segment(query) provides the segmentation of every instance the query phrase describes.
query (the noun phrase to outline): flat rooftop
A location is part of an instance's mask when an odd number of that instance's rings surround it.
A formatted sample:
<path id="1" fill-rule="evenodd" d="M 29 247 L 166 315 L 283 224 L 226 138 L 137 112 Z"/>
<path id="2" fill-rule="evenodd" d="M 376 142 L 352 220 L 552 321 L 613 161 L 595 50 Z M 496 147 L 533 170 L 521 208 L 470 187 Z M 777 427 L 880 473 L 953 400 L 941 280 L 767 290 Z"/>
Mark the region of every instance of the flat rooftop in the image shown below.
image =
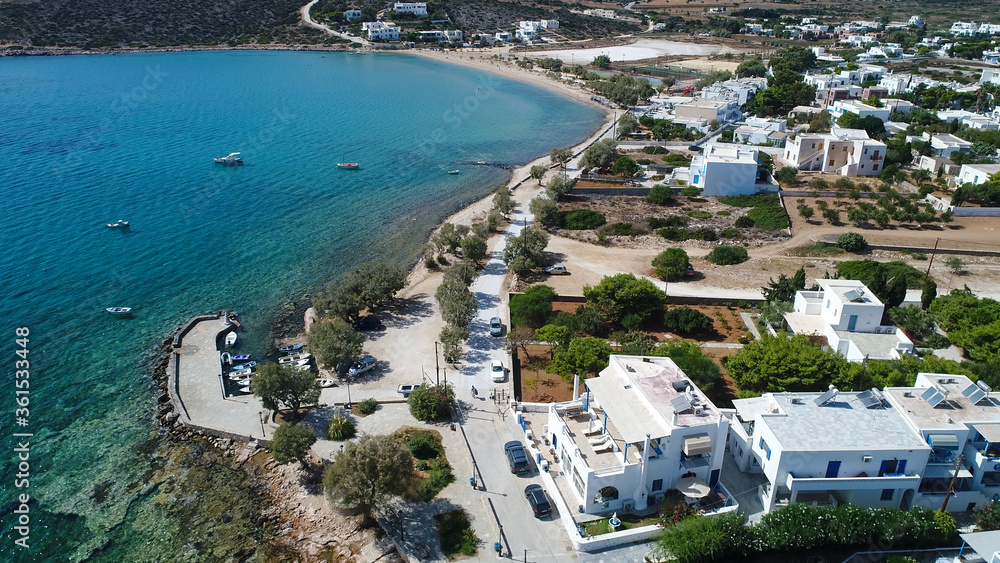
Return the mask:
<path id="1" fill-rule="evenodd" d="M 625 442 L 634 443 L 644 441 L 647 432 L 654 439 L 671 435 L 671 429 L 717 424 L 722 414 L 669 358 L 616 355 L 612 355 L 609 360 L 609 366 L 600 372 L 600 377 L 588 379 L 586 383 L 594 398 L 614 424 Z M 689 388 L 690 403 L 692 407 L 675 414 L 672 400 L 686 396 L 684 389 Z M 695 414 L 695 404 L 701 414 Z"/>
<path id="2" fill-rule="evenodd" d="M 812 335 L 823 335 L 827 325 L 826 321 L 818 314 L 811 314 L 795 312 L 789 312 L 783 316 L 791 332 L 795 334 Z"/>
<path id="3" fill-rule="evenodd" d="M 822 406 L 815 405 L 815 401 L 822 393 L 784 393 L 767 395 L 778 408 L 778 413 L 761 415 L 761 421 L 772 431 L 784 450 L 858 450 L 904 448 L 914 449 L 928 447 L 922 438 L 907 423 L 904 417 L 889 405 L 868 409 L 855 392 L 841 392 Z"/>
<path id="4" fill-rule="evenodd" d="M 966 377 L 961 375 L 920 373 L 917 378 L 916 387 L 902 387 L 886 388 L 885 393 L 902 412 L 913 421 L 915 426 L 922 429 L 955 429 L 955 423 L 1000 422 L 1000 399 L 995 391 L 975 404 L 962 393 L 973 383 Z M 947 392 L 946 398 L 934 407 L 921 396 L 932 382 L 938 385 Z"/>
<path id="5" fill-rule="evenodd" d="M 842 339 L 850 340 L 859 350 L 863 354 L 871 360 L 887 360 L 891 359 L 890 350 L 894 349 L 896 345 L 903 342 L 896 334 L 881 334 L 862 332 L 835 331 L 838 336 Z"/>
<path id="6" fill-rule="evenodd" d="M 866 304 L 874 304 L 880 306 L 884 305 L 862 282 L 855 280 L 817 280 L 817 282 L 825 292 L 830 292 L 838 296 L 843 303 Z"/>

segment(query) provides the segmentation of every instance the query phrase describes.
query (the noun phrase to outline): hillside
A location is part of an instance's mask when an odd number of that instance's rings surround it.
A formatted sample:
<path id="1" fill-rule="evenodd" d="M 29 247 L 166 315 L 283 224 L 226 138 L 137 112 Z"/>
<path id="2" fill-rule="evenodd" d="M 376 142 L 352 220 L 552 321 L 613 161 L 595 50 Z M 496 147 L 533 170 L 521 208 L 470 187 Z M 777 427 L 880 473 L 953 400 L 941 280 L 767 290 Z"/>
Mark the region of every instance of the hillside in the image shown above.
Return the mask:
<path id="1" fill-rule="evenodd" d="M 444 5 L 449 15 L 460 28 L 471 33 L 476 31 L 493 32 L 503 29 L 509 30 L 520 20 L 557 19 L 560 23 L 559 34 L 570 39 L 580 39 L 611 36 L 639 32 L 639 26 L 626 22 L 582 15 L 570 12 L 567 4 L 557 1 L 549 0 L 545 3 L 510 2 L 499 0 L 444 0 Z"/>
<path id="2" fill-rule="evenodd" d="M 129 45 L 148 46 L 196 45 L 228 43 L 315 42 L 324 40 L 320 33 L 298 26 L 298 11 L 304 0 L 223 0 L 215 3 L 202 0 L 171 0 L 167 2 L 155 2 L 151 0 L 42 0 L 29 3 L 0 3 L 0 42 L 40 46 L 72 46 L 94 48 Z"/>

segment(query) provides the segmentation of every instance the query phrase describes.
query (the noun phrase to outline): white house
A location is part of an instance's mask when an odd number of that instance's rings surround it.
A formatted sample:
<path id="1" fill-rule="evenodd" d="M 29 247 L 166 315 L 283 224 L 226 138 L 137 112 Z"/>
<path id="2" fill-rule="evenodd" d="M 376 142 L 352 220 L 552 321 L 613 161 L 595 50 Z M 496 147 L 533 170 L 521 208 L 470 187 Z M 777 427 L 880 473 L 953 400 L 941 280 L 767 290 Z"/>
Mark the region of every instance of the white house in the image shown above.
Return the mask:
<path id="1" fill-rule="evenodd" d="M 540 20 L 541 27 L 545 29 L 552 30 L 559 29 L 559 21 L 555 19 L 549 20 Z"/>
<path id="2" fill-rule="evenodd" d="M 509 42 L 513 39 L 513 35 L 509 32 L 497 32 L 494 36 L 496 41 Z"/>
<path id="3" fill-rule="evenodd" d="M 910 26 L 922 27 L 924 25 L 924 21 L 922 19 L 919 15 L 915 15 L 910 17 L 907 23 Z"/>
<path id="4" fill-rule="evenodd" d="M 932 148 L 938 156 L 951 157 L 954 152 L 965 152 L 971 150 L 973 143 L 950 134 L 940 133 L 935 133 L 929 137 Z"/>
<path id="5" fill-rule="evenodd" d="M 725 99 L 734 100 L 738 106 L 742 106 L 759 91 L 767 87 L 766 79 L 762 78 L 742 78 L 735 80 L 729 80 L 716 83 L 706 87 L 701 91 L 700 96 L 705 99 Z"/>
<path id="6" fill-rule="evenodd" d="M 817 171 L 851 177 L 879 175 L 883 164 L 887 146 L 880 141 L 870 139 L 865 130 L 844 129 L 834 126 L 830 133 L 806 133 L 790 139 L 786 142 L 783 160 L 800 170 L 807 171 Z"/>
<path id="7" fill-rule="evenodd" d="M 427 16 L 428 14 L 426 2 L 420 2 L 408 3 L 396 2 L 393 6 L 393 11 L 399 13 L 410 13 L 416 16 Z"/>
<path id="8" fill-rule="evenodd" d="M 952 35 L 963 36 L 973 36 L 978 32 L 979 26 L 974 22 L 956 22 L 951 25 L 950 32 Z"/>
<path id="9" fill-rule="evenodd" d="M 463 32 L 460 30 L 434 30 L 430 31 L 423 31 L 419 32 L 422 40 L 435 40 L 445 42 L 461 42 L 463 39 Z"/>
<path id="10" fill-rule="evenodd" d="M 710 122 L 714 120 L 721 124 L 729 123 L 738 119 L 742 116 L 740 105 L 736 100 L 728 98 L 707 99 L 703 98 L 696 98 L 688 102 L 676 105 L 674 109 L 675 115 L 679 117 L 691 117 L 704 119 Z"/>
<path id="11" fill-rule="evenodd" d="M 862 118 L 870 116 L 874 116 L 883 121 L 888 121 L 891 112 L 890 109 L 883 107 L 875 107 L 857 100 L 837 100 L 828 110 L 835 121 L 846 113 L 853 113 Z"/>
<path id="12" fill-rule="evenodd" d="M 767 481 L 756 490 L 765 512 L 770 512 L 796 502 L 817 506 L 848 503 L 877 508 L 910 508 L 921 481 L 919 471 L 924 469 L 932 449 L 908 424 L 900 412 L 874 391 L 856 392 L 839 392 L 832 387 L 824 393 L 767 393 L 760 397 L 734 400 L 734 409 L 724 412 L 730 418 L 729 449 L 739 468 L 745 472 L 763 474 Z"/>
<path id="13" fill-rule="evenodd" d="M 348 22 L 360 19 L 364 16 L 361 10 L 351 9 L 353 10 L 347 10 L 343 13 L 345 18 Z"/>
<path id="14" fill-rule="evenodd" d="M 1000 69 L 994 69 L 988 68 L 983 70 L 980 80 L 980 84 L 986 84 L 988 83 L 1000 85 Z"/>
<path id="15" fill-rule="evenodd" d="M 536 33 L 542 29 L 541 21 L 518 21 L 518 28 L 522 30 L 536 32 Z"/>
<path id="16" fill-rule="evenodd" d="M 535 30 L 519 28 L 520 29 L 515 30 L 515 37 L 524 41 L 530 41 L 538 39 L 538 32 Z"/>
<path id="17" fill-rule="evenodd" d="M 910 113 L 917 106 L 909 101 L 894 98 L 882 99 L 883 106 L 891 112 L 896 111 L 905 114 Z"/>
<path id="18" fill-rule="evenodd" d="M 1000 24 L 992 24 L 984 23 L 979 26 L 978 33 L 982 35 L 993 35 L 1000 34 Z"/>
<path id="19" fill-rule="evenodd" d="M 880 324 L 885 309 L 883 304 L 862 282 L 854 280 L 831 280 L 821 279 L 816 282 L 822 289 L 818 291 L 798 291 L 795 296 L 792 312 L 785 314 L 784 318 L 791 333 L 824 336 L 830 349 L 840 353 L 849 361 L 883 360 L 896 359 L 911 354 L 914 349 L 913 342 L 896 326 Z"/>
<path id="20" fill-rule="evenodd" d="M 774 146 L 783 146 L 787 138 L 786 129 L 786 121 L 779 119 L 769 119 L 753 117 L 746 119 L 745 124 L 738 127 L 734 132 L 734 140 L 740 143 L 754 145 L 760 145 L 769 143 Z"/>
<path id="21" fill-rule="evenodd" d="M 362 28 L 367 34 L 367 39 L 373 40 L 398 41 L 400 36 L 400 29 L 394 22 L 388 22 L 376 21 L 374 22 L 363 22 Z"/>
<path id="22" fill-rule="evenodd" d="M 700 188 L 704 196 L 725 196 L 757 193 L 757 150 L 737 145 L 712 143 L 706 146 L 703 152 L 693 157 L 690 167 L 691 185 Z"/>
<path id="23" fill-rule="evenodd" d="M 583 11 L 583 14 L 597 17 L 601 17 L 611 19 L 616 19 L 617 15 L 614 10 L 606 9 L 588 9 Z"/>
<path id="24" fill-rule="evenodd" d="M 717 491 L 725 491 L 719 483 L 729 422 L 670 358 L 613 355 L 599 377 L 586 380 L 585 392 L 574 402 L 550 404 L 544 433 L 560 460 L 561 472 L 571 484 L 568 491 L 559 489 L 568 506 L 582 505 L 585 513 L 600 514 L 633 509 L 642 510 L 661 500 L 667 491 L 678 489 L 678 482 L 685 478 Z"/>
<path id="25" fill-rule="evenodd" d="M 1000 164 L 963 164 L 960 169 L 956 181 L 959 186 L 968 183 L 975 185 L 979 185 L 988 181 L 991 176 L 1000 172 Z"/>
<path id="26" fill-rule="evenodd" d="M 926 466 L 920 473 L 922 478 L 913 504 L 939 509 L 954 476 L 955 480 L 954 492 L 947 507 L 951 511 L 971 511 L 974 507 L 988 504 L 1000 494 L 1000 401 L 991 396 L 992 389 L 988 385 L 975 383 L 963 375 L 919 373 L 913 387 L 886 388 L 883 393 L 887 400 L 904 418 L 911 427 L 932 450 Z M 962 465 L 957 467 L 959 455 L 963 455 Z"/>

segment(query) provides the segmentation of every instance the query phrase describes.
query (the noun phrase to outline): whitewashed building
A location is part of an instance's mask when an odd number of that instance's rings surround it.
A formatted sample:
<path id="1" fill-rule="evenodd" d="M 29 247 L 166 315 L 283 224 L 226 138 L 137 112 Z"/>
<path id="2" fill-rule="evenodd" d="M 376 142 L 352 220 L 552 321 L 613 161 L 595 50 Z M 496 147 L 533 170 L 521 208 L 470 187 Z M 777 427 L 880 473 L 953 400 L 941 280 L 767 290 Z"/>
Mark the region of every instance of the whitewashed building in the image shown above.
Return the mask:
<path id="1" fill-rule="evenodd" d="M 827 392 L 767 393 L 760 397 L 734 400 L 734 409 L 723 412 L 730 418 L 729 449 L 741 471 L 763 474 L 767 481 L 756 491 L 766 514 L 795 502 L 823 506 L 850 503 L 868 507 L 910 509 L 921 481 L 920 471 L 924 468 L 931 453 L 931 447 L 909 425 L 900 412 L 874 391 L 840 393 L 832 386 Z"/>
<path id="2" fill-rule="evenodd" d="M 736 128 L 734 132 L 734 142 L 753 145 L 763 145 L 767 144 L 780 147 L 784 146 L 787 137 L 785 120 L 752 117 L 747 119 L 744 124 Z"/>
<path id="3" fill-rule="evenodd" d="M 559 458 L 562 472 L 570 482 L 572 498 L 563 498 L 568 506 L 582 506 L 585 513 L 602 514 L 614 511 L 643 510 L 659 501 L 683 479 L 696 480 L 731 501 L 732 497 L 719 482 L 728 431 L 728 421 L 687 376 L 669 358 L 613 355 L 599 377 L 586 380 L 585 391 L 578 400 L 550 405 L 544 435 Z"/>
<path id="4" fill-rule="evenodd" d="M 862 282 L 854 280 L 816 280 L 821 289 L 817 291 L 798 291 L 795 295 L 792 312 L 785 314 L 784 318 L 791 333 L 826 337 L 828 347 L 841 354 L 849 361 L 885 360 L 896 359 L 913 353 L 914 345 L 902 330 L 894 326 L 881 324 L 885 305 Z"/>
<path id="5" fill-rule="evenodd" d="M 742 115 L 739 104 L 736 100 L 728 98 L 707 99 L 703 98 L 696 98 L 691 101 L 676 105 L 674 109 L 676 117 L 690 117 L 703 119 L 710 122 L 714 120 L 723 125 L 738 120 Z"/>
<path id="6" fill-rule="evenodd" d="M 700 188 L 705 196 L 722 196 L 755 194 L 758 190 L 756 184 L 758 173 L 757 150 L 739 145 L 713 143 L 706 146 L 703 152 L 693 157 L 689 170 L 691 185 Z"/>
<path id="7" fill-rule="evenodd" d="M 418 16 L 427 16 L 428 14 L 426 2 L 418 2 L 410 3 L 396 2 L 393 6 L 393 11 L 399 13 L 409 13 Z"/>
<path id="8" fill-rule="evenodd" d="M 958 36 L 974 36 L 978 32 L 979 26 L 974 22 L 954 22 L 950 29 L 950 34 Z"/>
<path id="9" fill-rule="evenodd" d="M 496 41 L 509 42 L 513 39 L 513 35 L 509 32 L 497 32 L 494 36 Z"/>
<path id="10" fill-rule="evenodd" d="M 361 19 L 364 16 L 361 10 L 352 9 L 344 11 L 344 17 L 348 22 Z"/>
<path id="11" fill-rule="evenodd" d="M 1000 173 L 1000 164 L 963 164 L 960 169 L 956 179 L 956 184 L 961 185 L 968 183 L 975 185 L 979 185 L 989 181 L 990 176 L 994 174 Z"/>
<path id="12" fill-rule="evenodd" d="M 805 133 L 789 139 L 781 158 L 790 165 L 804 171 L 818 171 L 850 177 L 879 175 L 883 166 L 887 146 L 883 142 L 870 139 L 865 130 L 845 129 L 834 126 L 830 133 Z"/>
<path id="13" fill-rule="evenodd" d="M 388 22 L 376 21 L 374 22 L 363 22 L 362 27 L 367 36 L 367 40 L 380 41 L 398 41 L 400 37 L 400 29 L 394 22 Z"/>
<path id="14" fill-rule="evenodd" d="M 862 118 L 872 116 L 887 122 L 891 113 L 888 108 L 871 106 L 858 100 L 837 100 L 828 110 L 835 121 L 846 113 L 853 113 Z"/>
<path id="15" fill-rule="evenodd" d="M 422 40 L 426 41 L 431 40 L 436 40 L 440 42 L 461 42 L 463 39 L 463 32 L 460 30 L 433 30 L 429 31 L 423 31 L 419 32 Z"/>
<path id="16" fill-rule="evenodd" d="M 966 152 L 972 149 L 973 143 L 950 134 L 942 133 L 936 133 L 929 136 L 931 147 L 938 156 L 946 157 L 950 157 L 957 152 Z"/>

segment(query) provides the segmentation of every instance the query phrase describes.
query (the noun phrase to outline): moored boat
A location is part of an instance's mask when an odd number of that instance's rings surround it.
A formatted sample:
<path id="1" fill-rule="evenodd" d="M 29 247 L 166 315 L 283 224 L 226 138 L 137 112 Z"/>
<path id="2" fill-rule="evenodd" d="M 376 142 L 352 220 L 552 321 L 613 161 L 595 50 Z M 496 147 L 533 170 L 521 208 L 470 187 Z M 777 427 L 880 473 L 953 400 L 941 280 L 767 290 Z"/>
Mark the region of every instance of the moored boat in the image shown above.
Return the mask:
<path id="1" fill-rule="evenodd" d="M 336 380 L 324 378 L 318 378 L 317 381 L 318 385 L 322 388 L 327 388 L 332 387 L 336 385 Z"/>
<path id="2" fill-rule="evenodd" d="M 232 371 L 237 371 L 247 369 L 251 369 L 257 366 L 257 362 L 255 360 L 250 362 L 236 365 L 232 367 Z"/>
<path id="3" fill-rule="evenodd" d="M 283 353 L 288 353 L 298 351 L 305 347 L 305 343 L 293 343 L 295 344 L 282 345 L 277 348 L 278 352 Z"/>
<path id="4" fill-rule="evenodd" d="M 460 170 L 456 170 L 458 169 L 454 170 L 451 170 L 447 172 L 447 174 L 452 175 L 456 175 L 460 173 Z"/>
<path id="5" fill-rule="evenodd" d="M 224 157 L 215 157 L 214 160 L 217 163 L 228 165 L 239 165 L 244 163 L 241 157 L 239 152 L 234 152 Z"/>
<path id="6" fill-rule="evenodd" d="M 238 337 L 235 331 L 234 331 L 227 334 L 225 338 L 225 343 L 226 347 L 232 347 L 236 344 Z"/>
<path id="7" fill-rule="evenodd" d="M 248 377 L 246 378 L 235 381 L 237 385 L 243 387 L 249 387 L 251 383 L 251 378 Z"/>
<path id="8" fill-rule="evenodd" d="M 130 222 L 120 219 L 117 221 L 112 223 L 108 223 L 106 227 L 111 228 L 126 229 L 130 227 Z"/>
<path id="9" fill-rule="evenodd" d="M 231 357 L 231 361 L 235 363 L 247 362 L 251 360 L 253 354 L 232 354 Z"/>
<path id="10" fill-rule="evenodd" d="M 308 361 L 312 354 L 306 353 L 297 353 L 291 355 L 278 358 L 278 364 L 288 364 L 297 363 L 302 360 Z"/>
<path id="11" fill-rule="evenodd" d="M 227 364 L 227 365 L 232 363 L 232 359 L 231 355 L 227 352 L 223 352 L 221 355 L 221 361 L 223 364 Z"/>
<path id="12" fill-rule="evenodd" d="M 228 377 L 232 380 L 237 380 L 252 376 L 253 369 L 248 368 L 246 369 L 237 370 L 230 372 Z"/>
<path id="13" fill-rule="evenodd" d="M 360 168 L 359 163 L 337 163 L 337 168 L 347 170 L 356 170 Z"/>
<path id="14" fill-rule="evenodd" d="M 109 307 L 104 310 L 113 315 L 119 316 L 123 316 L 130 315 L 132 311 L 132 307 Z"/>

